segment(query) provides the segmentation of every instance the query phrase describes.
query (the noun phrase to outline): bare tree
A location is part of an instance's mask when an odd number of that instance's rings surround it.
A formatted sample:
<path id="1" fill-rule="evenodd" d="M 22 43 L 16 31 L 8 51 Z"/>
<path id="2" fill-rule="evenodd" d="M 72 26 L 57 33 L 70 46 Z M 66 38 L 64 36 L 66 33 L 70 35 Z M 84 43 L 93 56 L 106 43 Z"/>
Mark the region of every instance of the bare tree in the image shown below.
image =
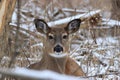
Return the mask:
<path id="1" fill-rule="evenodd" d="M 10 25 L 8 25 L 11 19 L 12 15 L 16 2 L 16 0 L 0 0 L 0 58 L 1 60 L 3 56 L 8 53 L 9 46 L 8 48 L 9 43 L 8 45 L 9 40 L 8 36 L 9 32 L 9 27 L 8 26 Z"/>

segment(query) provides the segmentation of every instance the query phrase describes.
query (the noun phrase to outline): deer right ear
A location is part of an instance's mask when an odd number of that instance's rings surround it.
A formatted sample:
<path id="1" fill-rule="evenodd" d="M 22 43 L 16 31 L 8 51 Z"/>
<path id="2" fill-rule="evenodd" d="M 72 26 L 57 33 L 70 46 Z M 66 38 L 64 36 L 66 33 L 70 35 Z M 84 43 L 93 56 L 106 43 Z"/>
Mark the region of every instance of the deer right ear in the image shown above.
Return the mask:
<path id="1" fill-rule="evenodd" d="M 43 34 L 47 34 L 49 32 L 50 28 L 44 20 L 40 19 L 35 19 L 34 21 L 36 29 L 37 29 L 37 31 Z"/>
<path id="2" fill-rule="evenodd" d="M 71 21 L 70 21 L 67 26 L 66 28 L 65 26 L 65 29 L 69 34 L 74 33 L 79 30 L 80 25 L 81 21 L 81 19 L 75 19 Z"/>

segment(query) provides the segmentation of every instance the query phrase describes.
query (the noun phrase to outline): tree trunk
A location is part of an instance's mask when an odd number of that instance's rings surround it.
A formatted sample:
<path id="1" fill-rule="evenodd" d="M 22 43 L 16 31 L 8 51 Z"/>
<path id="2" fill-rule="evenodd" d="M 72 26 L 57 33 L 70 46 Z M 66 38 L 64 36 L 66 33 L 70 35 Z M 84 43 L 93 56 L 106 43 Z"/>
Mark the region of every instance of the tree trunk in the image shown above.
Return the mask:
<path id="1" fill-rule="evenodd" d="M 9 39 L 8 40 L 9 28 L 9 23 L 11 19 L 13 11 L 14 11 L 15 3 L 16 5 L 16 0 L 0 0 L 0 58 L 1 60 L 3 56 L 8 53 L 8 49 L 9 49 L 8 43 Z"/>

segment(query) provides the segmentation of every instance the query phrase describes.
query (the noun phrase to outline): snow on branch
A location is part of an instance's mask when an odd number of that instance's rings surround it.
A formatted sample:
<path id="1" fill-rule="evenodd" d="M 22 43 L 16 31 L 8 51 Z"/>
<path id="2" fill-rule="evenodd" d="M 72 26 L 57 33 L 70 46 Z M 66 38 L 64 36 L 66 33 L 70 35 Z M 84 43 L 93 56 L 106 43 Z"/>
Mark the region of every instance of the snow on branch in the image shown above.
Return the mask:
<path id="1" fill-rule="evenodd" d="M 80 18 L 84 19 L 92 16 L 101 12 L 101 10 L 97 10 L 95 11 L 91 11 L 87 13 L 75 15 L 76 16 L 69 17 L 55 21 L 49 22 L 48 23 L 49 26 L 53 26 L 62 24 L 70 22 L 71 20 Z"/>
<path id="2" fill-rule="evenodd" d="M 67 12 L 73 12 L 84 13 L 89 11 L 86 10 L 82 10 L 76 9 L 66 8 L 62 8 L 62 11 Z"/>
<path id="3" fill-rule="evenodd" d="M 70 22 L 71 20 L 81 18 L 82 20 L 86 20 L 85 19 L 95 15 L 96 14 L 100 13 L 102 11 L 100 10 L 95 10 L 93 11 L 83 13 L 85 14 L 80 14 L 73 16 L 62 19 L 54 21 L 48 22 L 48 24 L 50 27 L 53 26 L 62 24 Z M 30 29 L 29 29 L 30 28 L 25 26 L 26 27 L 22 26 L 19 26 L 25 29 L 27 29 L 31 30 L 29 31 L 33 31 L 34 28 Z M 9 25 L 18 26 L 14 23 L 10 23 Z M 15 15 L 15 13 L 13 16 L 14 19 Z M 30 21 L 29 23 L 33 22 L 34 21 Z"/>
<path id="4" fill-rule="evenodd" d="M 40 80 L 48 80 L 46 79 L 53 80 L 89 80 L 87 78 L 77 77 L 65 75 L 56 73 L 57 72 L 53 72 L 48 70 L 39 71 L 35 70 L 31 70 L 23 68 L 17 68 L 11 69 L 3 68 L 5 69 L 1 68 L 0 69 L 0 73 L 4 75 L 10 76 L 14 76 L 22 79 L 26 79 L 27 77 L 27 79 Z"/>
<path id="5" fill-rule="evenodd" d="M 120 21 L 109 19 L 102 18 L 104 19 L 101 19 L 105 22 L 102 22 L 102 25 L 112 26 L 110 27 L 116 26 L 114 25 L 120 26 Z"/>

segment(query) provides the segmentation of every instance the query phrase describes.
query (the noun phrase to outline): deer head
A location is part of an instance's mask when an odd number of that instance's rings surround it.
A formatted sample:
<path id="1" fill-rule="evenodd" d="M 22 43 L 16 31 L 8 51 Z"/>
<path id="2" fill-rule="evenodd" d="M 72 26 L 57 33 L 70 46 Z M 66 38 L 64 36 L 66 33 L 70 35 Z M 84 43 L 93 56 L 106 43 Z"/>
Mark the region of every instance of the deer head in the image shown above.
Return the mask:
<path id="1" fill-rule="evenodd" d="M 43 46 L 44 46 L 47 53 L 45 53 L 53 57 L 59 58 L 67 56 L 69 52 L 70 44 L 70 37 L 69 35 L 74 33 L 79 30 L 80 25 L 81 21 L 80 19 L 75 19 L 71 21 L 66 25 L 68 26 L 62 27 L 49 27 L 47 23 L 43 20 L 39 19 L 35 19 L 34 21 L 36 29 L 37 29 L 37 31 L 45 35 L 45 40 L 43 44 Z"/>

